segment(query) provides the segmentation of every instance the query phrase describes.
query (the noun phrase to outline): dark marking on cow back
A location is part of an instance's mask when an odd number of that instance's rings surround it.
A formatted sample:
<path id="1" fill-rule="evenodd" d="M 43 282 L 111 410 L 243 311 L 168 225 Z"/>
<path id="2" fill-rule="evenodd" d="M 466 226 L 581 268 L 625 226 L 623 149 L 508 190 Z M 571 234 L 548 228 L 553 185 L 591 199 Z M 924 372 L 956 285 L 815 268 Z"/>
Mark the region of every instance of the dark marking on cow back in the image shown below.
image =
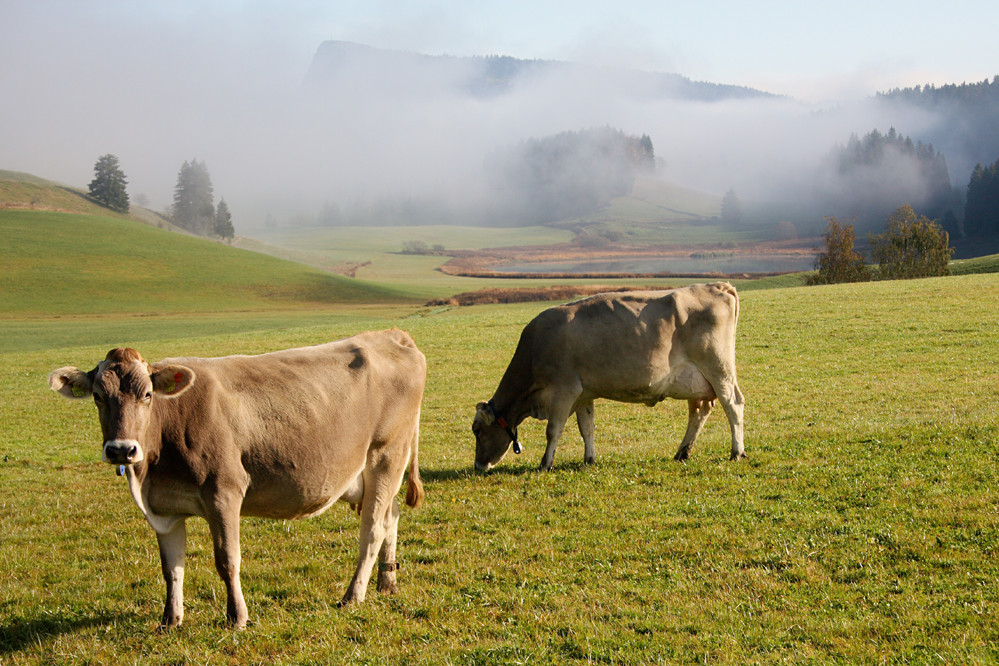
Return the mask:
<path id="1" fill-rule="evenodd" d="M 365 356 L 364 350 L 360 348 L 355 348 L 351 350 L 353 358 L 348 365 L 351 369 L 359 370 L 365 367 L 368 362 Z"/>

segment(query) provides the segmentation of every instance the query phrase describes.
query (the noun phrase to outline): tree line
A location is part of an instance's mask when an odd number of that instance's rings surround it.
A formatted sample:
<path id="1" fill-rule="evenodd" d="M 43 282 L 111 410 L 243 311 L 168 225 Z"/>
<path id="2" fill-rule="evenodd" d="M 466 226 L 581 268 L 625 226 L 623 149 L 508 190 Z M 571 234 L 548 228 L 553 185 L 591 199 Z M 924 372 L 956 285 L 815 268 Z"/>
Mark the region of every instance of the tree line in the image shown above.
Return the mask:
<path id="1" fill-rule="evenodd" d="M 873 228 L 902 202 L 909 201 L 934 218 L 941 218 L 961 203 L 953 190 L 945 157 L 930 144 L 914 141 L 898 132 L 893 126 L 886 134 L 875 129 L 862 137 L 852 134 L 846 144 L 833 149 L 827 159 L 819 181 L 819 198 L 817 203 L 826 210 L 848 211 L 861 227 Z"/>
<path id="2" fill-rule="evenodd" d="M 501 215 L 532 223 L 544 223 L 589 213 L 608 203 L 611 199 L 631 192 L 637 172 L 654 170 L 655 160 L 654 148 L 649 135 L 634 136 L 610 127 L 565 132 L 547 137 L 527 140 L 512 148 L 492 156 L 487 165 L 487 177 L 500 202 L 507 206 Z"/>
<path id="3" fill-rule="evenodd" d="M 890 216 L 882 233 L 868 235 L 873 264 L 868 264 L 855 247 L 856 234 L 852 223 L 845 223 L 834 217 L 827 218 L 827 225 L 823 238 L 825 246 L 816 253 L 815 268 L 817 272 L 808 279 L 809 285 L 894 279 L 906 279 L 950 275 L 949 262 L 954 250 L 950 246 L 948 232 L 927 217 L 918 215 L 910 205 L 902 205 Z"/>
<path id="4" fill-rule="evenodd" d="M 988 167 L 978 163 L 972 173 L 967 191 L 964 228 L 966 235 L 970 237 L 978 237 L 999 235 L 999 159 Z"/>
<path id="5" fill-rule="evenodd" d="M 179 172 L 174 192 L 174 201 L 170 215 L 172 223 L 197 235 L 218 237 L 226 240 L 235 237 L 231 213 L 224 197 L 215 205 L 213 188 L 210 175 L 204 162 L 194 159 L 184 162 Z M 107 154 L 99 157 L 94 167 L 94 178 L 89 185 L 89 193 L 92 199 L 110 209 L 120 213 L 128 213 L 131 208 L 127 191 L 127 179 L 116 156 Z"/>

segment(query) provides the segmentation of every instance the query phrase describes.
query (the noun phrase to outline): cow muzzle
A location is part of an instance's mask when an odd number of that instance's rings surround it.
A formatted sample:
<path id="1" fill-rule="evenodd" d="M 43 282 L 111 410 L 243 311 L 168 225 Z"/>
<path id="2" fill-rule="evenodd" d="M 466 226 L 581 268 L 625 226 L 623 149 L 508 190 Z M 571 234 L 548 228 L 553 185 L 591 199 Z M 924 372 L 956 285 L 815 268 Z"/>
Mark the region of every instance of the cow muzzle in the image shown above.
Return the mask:
<path id="1" fill-rule="evenodd" d="M 114 440 L 105 442 L 103 449 L 102 461 L 107 463 L 119 465 L 126 464 L 133 464 L 142 461 L 144 457 L 141 445 L 135 440 L 126 439 L 124 440 Z"/>

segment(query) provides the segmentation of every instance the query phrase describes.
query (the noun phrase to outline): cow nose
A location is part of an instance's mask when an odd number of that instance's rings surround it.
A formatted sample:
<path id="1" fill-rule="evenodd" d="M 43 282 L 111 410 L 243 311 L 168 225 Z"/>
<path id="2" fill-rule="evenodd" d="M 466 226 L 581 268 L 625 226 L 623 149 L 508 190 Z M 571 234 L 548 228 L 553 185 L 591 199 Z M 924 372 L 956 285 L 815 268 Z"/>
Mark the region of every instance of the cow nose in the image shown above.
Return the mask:
<path id="1" fill-rule="evenodd" d="M 140 461 L 142 458 L 141 448 L 136 440 L 114 440 L 105 443 L 103 453 L 103 461 L 113 464 L 130 464 Z"/>

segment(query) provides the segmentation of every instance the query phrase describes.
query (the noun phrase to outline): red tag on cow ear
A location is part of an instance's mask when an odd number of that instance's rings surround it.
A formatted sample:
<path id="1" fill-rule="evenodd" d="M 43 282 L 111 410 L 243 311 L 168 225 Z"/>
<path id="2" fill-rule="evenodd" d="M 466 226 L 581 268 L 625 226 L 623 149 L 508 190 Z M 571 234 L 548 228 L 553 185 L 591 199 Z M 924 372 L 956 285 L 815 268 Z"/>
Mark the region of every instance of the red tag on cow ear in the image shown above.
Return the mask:
<path id="1" fill-rule="evenodd" d="M 176 384 L 180 384 L 184 378 L 184 377 L 183 373 L 179 372 L 179 371 L 175 373 L 174 377 L 174 381 Z"/>

